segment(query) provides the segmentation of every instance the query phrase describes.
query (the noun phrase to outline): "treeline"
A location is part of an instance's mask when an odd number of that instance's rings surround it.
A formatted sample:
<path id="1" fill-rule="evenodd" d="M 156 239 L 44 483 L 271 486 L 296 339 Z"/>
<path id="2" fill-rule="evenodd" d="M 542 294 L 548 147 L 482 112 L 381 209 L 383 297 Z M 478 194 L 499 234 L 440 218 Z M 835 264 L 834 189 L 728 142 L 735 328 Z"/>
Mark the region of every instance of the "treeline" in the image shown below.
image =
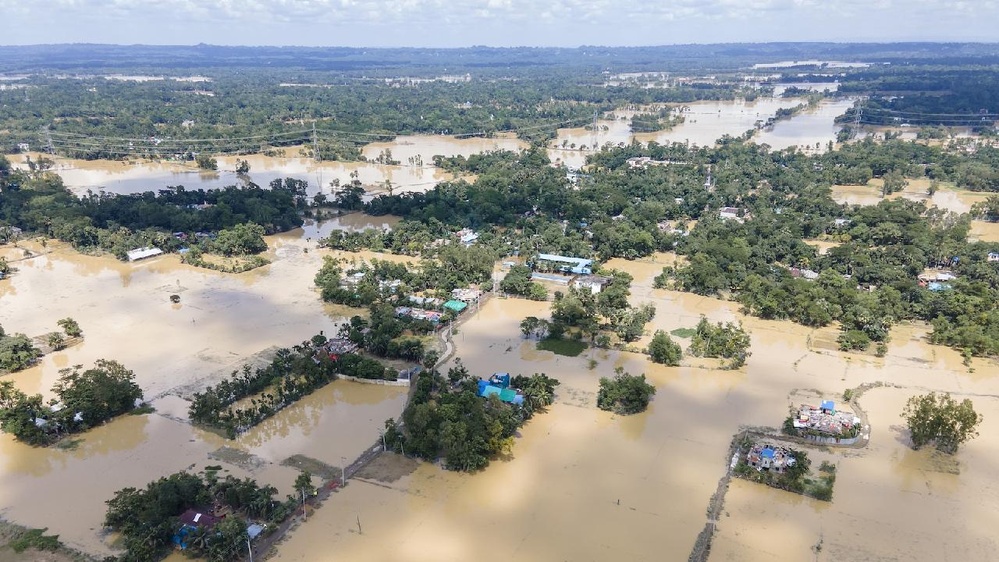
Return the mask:
<path id="1" fill-rule="evenodd" d="M 268 190 L 255 185 L 233 186 L 218 190 L 187 191 L 181 185 L 160 191 L 128 195 L 94 193 L 78 198 L 65 188 L 60 177 L 46 172 L 29 173 L 14 171 L 0 178 L 0 226 L 17 227 L 26 232 L 37 233 L 67 242 L 79 250 L 98 249 L 110 252 L 123 259 L 127 251 L 138 247 L 155 246 L 167 251 L 174 251 L 187 244 L 171 234 L 177 232 L 189 234 L 215 232 L 249 223 L 260 225 L 265 233 L 283 232 L 300 226 L 303 222 L 299 211 L 303 205 L 305 188 L 299 180 L 276 180 Z M 8 162 L 0 155 L 0 168 Z"/>
<path id="2" fill-rule="evenodd" d="M 220 430 L 230 439 L 275 415 L 283 409 L 336 379 L 338 374 L 381 379 L 386 369 L 376 362 L 347 354 L 335 362 L 319 349 L 326 339 L 320 335 L 291 349 L 283 348 L 277 351 L 270 364 L 256 369 L 247 365 L 231 373 L 230 377 L 193 395 L 188 415 L 193 423 Z M 379 377 L 371 377 L 371 371 L 376 371 Z"/>
<path id="3" fill-rule="evenodd" d="M 560 382 L 543 374 L 535 374 L 529 377 L 519 375 L 513 378 L 510 386 L 523 392 L 524 400 L 522 405 L 513 405 L 501 401 L 495 396 L 483 398 L 477 395 L 477 379 L 461 364 L 450 369 L 446 377 L 435 370 L 423 373 L 416 381 L 416 386 L 402 416 L 403 423 L 401 427 L 392 420 L 386 422 L 386 440 L 390 448 L 433 462 L 441 460 L 446 469 L 470 472 L 482 470 L 495 456 L 510 452 L 517 429 L 535 413 L 544 411 L 554 400 L 554 391 Z"/>
<path id="4" fill-rule="evenodd" d="M 187 72 L 208 77 L 204 81 L 173 80 L 178 68 L 157 81 L 109 80 L 101 76 L 81 75 L 70 78 L 37 73 L 18 82 L 31 90 L 30 101 L 20 89 L 0 90 L 0 119 L 7 125 L 0 142 L 8 150 L 23 142 L 42 147 L 51 138 L 57 151 L 74 157 L 115 159 L 130 154 L 191 159 L 199 152 L 264 152 L 287 145 L 311 145 L 311 132 L 305 123 L 317 123 L 320 152 L 324 159 L 362 159 L 358 146 L 404 134 L 491 135 L 512 130 L 525 139 L 553 138 L 559 125 L 588 123 L 593 111 L 604 111 L 623 106 L 733 99 L 758 94 L 735 76 L 717 76 L 710 80 L 667 84 L 653 88 L 629 81 L 610 84 L 594 58 L 573 56 L 567 50 L 556 65 L 540 58 L 527 65 L 512 65 L 502 59 L 511 53 L 500 53 L 495 65 L 469 67 L 466 56 L 432 55 L 436 61 L 451 60 L 456 64 L 435 66 L 424 60 L 389 69 L 379 64 L 373 73 L 291 71 L 283 57 L 279 66 L 233 69 L 220 66 L 189 68 Z M 632 58 L 626 53 L 600 50 L 606 59 Z M 428 76 L 429 68 L 439 69 Z"/>
<path id="5" fill-rule="evenodd" d="M 249 538 L 247 530 L 249 520 L 265 523 L 269 526 L 277 526 L 293 513 L 299 500 L 290 494 L 283 502 L 274 498 L 278 492 L 273 486 L 260 486 L 249 478 L 240 479 L 228 474 L 221 478 L 218 474 L 219 467 L 210 467 L 201 474 L 178 472 L 150 483 L 143 489 L 128 487 L 117 491 L 112 499 L 108 500 L 104 526 L 121 534 L 125 553 L 115 559 L 123 562 L 157 560 L 165 556 L 173 545 L 173 537 L 180 536 L 187 546 L 186 553 L 215 562 L 223 562 L 238 559 L 245 553 Z M 229 512 L 217 523 L 182 528 L 180 516 L 189 509 L 205 510 L 207 506 L 214 506 Z M 208 511 L 203 513 L 206 521 L 213 515 Z"/>
<path id="6" fill-rule="evenodd" d="M 55 398 L 46 403 L 40 394 L 29 396 L 17 389 L 11 381 L 0 381 L 0 429 L 19 440 L 32 445 L 48 445 L 67 435 L 82 432 L 132 410 L 142 401 L 142 391 L 134 381 L 134 373 L 116 361 L 99 359 L 93 368 L 80 372 L 81 366 L 61 370 L 59 379 L 52 389 Z"/>
<path id="7" fill-rule="evenodd" d="M 447 300 L 452 290 L 489 281 L 497 254 L 482 247 L 464 247 L 452 244 L 430 254 L 433 258 L 424 259 L 414 266 L 375 259 L 355 265 L 327 256 L 314 281 L 325 301 L 357 307 L 388 301 L 405 303 L 408 296 L 421 292 Z M 328 238 L 321 243 L 329 245 Z"/>
<path id="8" fill-rule="evenodd" d="M 843 95 L 872 94 L 863 102 L 860 116 L 863 124 L 896 125 L 902 124 L 919 125 L 967 126 L 994 131 L 994 125 L 999 117 L 999 71 L 993 64 L 987 67 L 980 64 L 955 66 L 933 65 L 893 66 L 877 66 L 859 71 L 850 71 L 840 84 L 839 91 Z M 851 112 L 844 118 L 848 121 L 856 116 Z"/>

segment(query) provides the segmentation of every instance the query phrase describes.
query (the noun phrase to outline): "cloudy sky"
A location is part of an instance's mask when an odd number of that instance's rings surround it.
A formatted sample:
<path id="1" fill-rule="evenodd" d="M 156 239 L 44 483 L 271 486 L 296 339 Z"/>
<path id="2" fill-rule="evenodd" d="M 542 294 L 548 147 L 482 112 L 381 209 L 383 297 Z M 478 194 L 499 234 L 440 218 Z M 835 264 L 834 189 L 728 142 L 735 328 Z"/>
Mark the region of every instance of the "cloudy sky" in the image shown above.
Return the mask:
<path id="1" fill-rule="evenodd" d="M 999 41 L 999 0 L 0 0 L 1 44 L 71 43 L 76 42 L 102 43 L 359 46 L 429 46 L 448 47 L 478 45 L 503 46 L 654 45 L 690 43 L 786 41 Z"/>

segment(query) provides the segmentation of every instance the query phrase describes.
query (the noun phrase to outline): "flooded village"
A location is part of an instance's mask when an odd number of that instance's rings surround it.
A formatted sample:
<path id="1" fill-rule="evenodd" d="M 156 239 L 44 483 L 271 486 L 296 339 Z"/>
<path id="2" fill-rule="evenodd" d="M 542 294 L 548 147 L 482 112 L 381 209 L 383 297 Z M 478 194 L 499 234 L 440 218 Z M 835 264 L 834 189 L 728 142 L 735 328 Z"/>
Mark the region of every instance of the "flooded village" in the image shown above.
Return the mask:
<path id="1" fill-rule="evenodd" d="M 747 365 L 728 371 L 707 360 L 687 356 L 678 368 L 654 364 L 645 354 L 590 347 L 575 358 L 540 350 L 520 333 L 525 317 L 547 317 L 552 303 L 492 295 L 468 310 L 447 343 L 445 369 L 459 362 L 476 375 L 545 373 L 561 381 L 552 407 L 520 428 L 512 450 L 478 473 L 463 474 L 387 452 L 361 467 L 318 508 L 309 510 L 269 553 L 275 561 L 605 560 L 820 561 L 990 560 L 997 548 L 999 487 L 991 476 L 999 455 L 999 364 L 928 343 L 929 326 L 909 322 L 894 327 L 884 357 L 837 350 L 835 327 L 816 328 L 747 316 L 731 301 L 654 287 L 654 277 L 678 260 L 671 252 L 637 260 L 612 259 L 603 265 L 632 275 L 631 305 L 654 304 L 657 312 L 634 347 L 645 348 L 656 330 L 682 334 L 703 316 L 713 322 L 741 321 L 753 337 Z M 332 337 L 357 309 L 323 303 L 312 282 L 325 257 L 406 261 L 408 257 L 320 248 L 317 240 L 333 230 L 390 229 L 399 219 L 354 213 L 266 237 L 269 265 L 234 275 L 184 265 L 174 253 L 131 262 L 80 254 L 62 243 L 27 240 L 0 249 L 18 273 L 0 281 L 0 325 L 31 335 L 50 332 L 58 319 L 73 315 L 85 333 L 82 343 L 48 354 L 35 366 L 5 377 L 26 393 L 47 393 L 65 368 L 111 356 L 132 369 L 154 413 L 122 417 L 77 436 L 64 447 L 34 448 L 0 434 L 0 517 L 57 534 L 65 544 L 98 558 L 115 553 L 115 536 L 102 528 L 106 501 L 124 486 L 140 487 L 167 474 L 214 465 L 291 495 L 297 471 L 287 460 L 303 456 L 331 467 L 346 467 L 379 443 L 386 419 L 400 417 L 410 389 L 338 379 L 231 440 L 191 424 L 187 412 L 191 395 L 277 346 L 290 346 L 323 332 Z M 835 466 L 836 480 L 831 503 L 729 476 L 733 437 L 748 430 L 777 434 L 787 418 L 792 426 L 838 442 L 801 443 L 814 465 Z M 563 129 L 548 150 L 552 161 L 579 168 L 587 154 L 561 145 L 683 140 L 708 145 L 723 134 L 740 135 L 759 119 L 798 102 L 778 98 L 749 102 L 697 102 L 685 123 L 668 132 L 633 134 L 614 120 L 603 130 Z M 232 183 L 234 159 L 222 158 L 222 172 L 204 175 L 178 164 L 85 162 L 56 158 L 55 170 L 75 193 L 101 189 L 125 194 L 173 184 L 210 188 Z M 968 442 L 956 457 L 911 448 L 900 413 L 909 397 L 930 390 L 972 399 L 984 417 L 979 438 Z M 451 175 L 429 164 L 320 163 L 289 155 L 250 157 L 255 183 L 287 175 L 307 180 L 314 191 L 356 171 L 365 185 L 391 184 L 402 190 L 425 190 Z M 373 154 L 388 148 L 401 160 L 525 147 L 515 139 L 458 139 L 440 136 L 412 136 L 366 147 Z M 836 140 L 833 119 L 850 103 L 832 102 L 779 124 L 757 140 L 776 147 L 825 145 Z M 658 391 L 646 412 L 621 417 L 596 408 L 599 379 L 619 369 L 644 375 Z M 789 467 L 789 451 L 775 440 L 751 447 L 747 460 L 754 468 Z M 978 195 L 943 189 L 931 201 L 966 209 Z M 860 187 L 833 190 L 846 202 L 874 203 Z M 707 527 L 712 535 L 709 553 L 699 538 Z M 537 277 L 555 289 L 559 279 Z M 997 239 L 984 224 L 981 236 Z"/>

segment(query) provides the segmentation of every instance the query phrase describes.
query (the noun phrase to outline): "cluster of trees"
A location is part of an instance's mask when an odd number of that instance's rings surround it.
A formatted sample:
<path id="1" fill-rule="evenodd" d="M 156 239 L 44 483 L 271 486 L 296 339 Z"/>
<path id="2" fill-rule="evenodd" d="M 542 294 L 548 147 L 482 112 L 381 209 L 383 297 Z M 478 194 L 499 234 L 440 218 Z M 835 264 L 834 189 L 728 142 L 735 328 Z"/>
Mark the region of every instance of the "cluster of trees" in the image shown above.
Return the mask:
<path id="1" fill-rule="evenodd" d="M 656 392 L 656 388 L 647 382 L 644 374 L 635 376 L 623 371 L 623 367 L 615 368 L 616 375 L 612 378 L 600 377 L 597 401 L 598 408 L 622 415 L 628 415 L 645 411 L 652 397 Z"/>
<path id="2" fill-rule="evenodd" d="M 187 191 L 181 186 L 141 194 L 119 195 L 105 192 L 88 194 L 78 198 L 65 188 L 60 177 L 49 173 L 31 174 L 15 170 L 0 188 L 0 225 L 12 226 L 65 241 L 82 250 L 97 248 L 110 252 L 123 259 L 127 251 L 137 247 L 156 246 L 168 251 L 175 250 L 186 244 L 173 236 L 173 232 L 215 232 L 250 223 L 261 226 L 265 234 L 285 231 L 302 226 L 300 213 L 303 189 L 299 180 L 290 180 L 291 184 L 277 180 L 267 189 L 251 184 L 242 187 L 232 186 L 223 189 Z"/>
<path id="3" fill-rule="evenodd" d="M 324 264 L 313 279 L 324 301 L 358 307 L 380 302 L 393 302 L 409 306 L 408 297 L 417 293 L 446 300 L 450 298 L 452 290 L 489 282 L 496 255 L 487 250 L 474 247 L 449 246 L 446 250 L 439 251 L 435 258 L 426 258 L 414 265 L 396 263 L 375 259 L 365 263 L 346 267 L 344 261 L 328 256 L 324 257 Z M 346 275 L 362 274 L 347 285 L 345 281 Z"/>
<path id="4" fill-rule="evenodd" d="M 683 348 L 677 343 L 665 332 L 661 330 L 657 330 L 654 334 L 648 346 L 647 351 L 650 357 L 651 361 L 669 366 L 678 366 L 683 356 Z"/>
<path id="5" fill-rule="evenodd" d="M 576 337 L 588 336 L 592 342 L 603 347 L 610 346 L 610 335 L 602 332 L 612 332 L 621 342 L 632 342 L 641 337 L 644 331 L 644 326 L 655 317 L 655 307 L 649 302 L 633 308 L 629 303 L 631 276 L 625 272 L 611 271 L 611 282 L 595 295 L 589 290 L 570 287 L 567 293 L 555 292 L 551 310 L 551 321 L 547 329 L 549 337 L 560 338 L 571 330 Z"/>
<path id="6" fill-rule="evenodd" d="M 731 322 L 712 324 L 703 315 L 695 328 L 689 350 L 692 355 L 699 357 L 720 358 L 728 360 L 726 368 L 735 369 L 744 365 L 749 355 L 750 336 L 742 327 L 741 323 L 735 324 Z"/>
<path id="7" fill-rule="evenodd" d="M 267 245 L 263 238 L 266 229 L 255 223 L 249 222 L 235 225 L 230 228 L 220 230 L 215 238 L 209 242 L 208 246 L 211 251 L 226 256 L 240 256 L 259 253 L 267 249 Z"/>
<path id="8" fill-rule="evenodd" d="M 415 388 L 403 414 L 401 427 L 392 420 L 386 422 L 386 439 L 391 447 L 430 461 L 441 460 L 446 469 L 471 472 L 485 468 L 493 457 L 509 451 L 518 428 L 536 412 L 542 412 L 554 399 L 554 391 L 560 382 L 543 374 L 535 374 L 529 377 L 518 375 L 511 380 L 511 387 L 519 389 L 525 395 L 522 406 L 515 406 L 501 401 L 495 396 L 484 398 L 477 396 L 477 380 L 460 364 L 449 370 L 446 377 L 435 370 L 426 371 L 417 379 Z"/>
<path id="9" fill-rule="evenodd" d="M 42 353 L 33 345 L 31 338 L 19 333 L 8 334 L 0 325 L 0 371 L 12 372 L 21 370 L 33 364 Z"/>
<path id="10" fill-rule="evenodd" d="M 542 301 L 547 299 L 547 290 L 539 283 L 532 281 L 531 277 L 532 271 L 529 267 L 522 265 L 516 265 L 511 267 L 508 273 L 500 283 L 499 288 L 504 293 L 523 297 L 533 300 Z"/>
<path id="11" fill-rule="evenodd" d="M 669 106 L 653 113 L 637 113 L 632 116 L 630 122 L 631 131 L 636 133 L 651 132 L 670 130 L 677 125 L 682 124 L 685 120 L 684 116 Z"/>
<path id="12" fill-rule="evenodd" d="M 231 510 L 223 519 L 213 526 L 201 525 L 187 532 L 184 538 L 190 554 L 215 562 L 222 562 L 238 559 L 246 551 L 248 520 L 265 521 L 271 525 L 278 525 L 293 513 L 298 500 L 290 495 L 283 501 L 276 500 L 277 490 L 272 486 L 260 486 L 249 478 L 239 479 L 231 475 L 219 479 L 217 467 L 210 467 L 201 474 L 178 472 L 150 483 L 143 489 L 128 487 L 117 491 L 112 499 L 108 500 L 104 526 L 122 534 L 122 545 L 127 551 L 118 559 L 131 561 L 156 560 L 164 556 L 172 546 L 172 539 L 181 529 L 180 516 L 189 509 L 208 510 L 208 506 Z"/>
<path id="13" fill-rule="evenodd" d="M 48 445 L 66 435 L 83 431 L 128 412 L 141 403 L 142 391 L 134 381 L 134 373 L 116 361 L 99 359 L 93 368 L 81 371 L 82 365 L 60 371 L 61 375 L 52 390 L 55 397 L 46 404 L 40 394 L 29 396 L 17 389 L 11 381 L 0 381 L 0 429 L 21 441 L 34 445 Z"/>
<path id="14" fill-rule="evenodd" d="M 434 333 L 436 326 L 428 320 L 418 319 L 407 316 L 397 316 L 394 307 L 389 304 L 371 304 L 370 314 L 367 320 L 359 316 L 353 316 L 348 324 L 341 326 L 341 336 L 348 338 L 373 355 L 388 358 L 398 358 L 416 362 L 422 362 L 426 351 L 423 336 Z M 394 375 L 390 378 L 395 379 Z"/>
<path id="15" fill-rule="evenodd" d="M 976 412 L 970 399 L 965 399 L 960 402 L 953 399 L 949 393 L 939 394 L 931 392 L 925 395 L 914 396 L 909 399 L 901 416 L 907 423 L 913 447 L 917 449 L 932 443 L 939 451 L 954 454 L 960 445 L 978 435 L 977 429 L 983 418 L 981 414 Z"/>

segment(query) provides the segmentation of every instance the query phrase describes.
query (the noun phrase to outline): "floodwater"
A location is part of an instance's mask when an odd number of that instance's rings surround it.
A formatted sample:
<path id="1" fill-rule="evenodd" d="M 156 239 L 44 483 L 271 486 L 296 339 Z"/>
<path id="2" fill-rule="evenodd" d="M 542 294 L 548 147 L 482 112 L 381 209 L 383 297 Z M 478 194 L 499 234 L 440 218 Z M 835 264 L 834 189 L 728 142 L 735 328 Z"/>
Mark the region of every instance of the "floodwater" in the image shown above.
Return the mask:
<path id="1" fill-rule="evenodd" d="M 559 129 L 557 138 L 549 145 L 550 158 L 572 167 L 580 167 L 585 161 L 586 154 L 595 146 L 627 144 L 635 140 L 644 143 L 652 141 L 662 144 L 675 142 L 706 146 L 712 145 L 724 135 L 739 136 L 774 115 L 778 109 L 793 107 L 802 103 L 802 99 L 772 97 L 748 102 L 743 100 L 729 101 L 706 101 L 683 104 L 685 121 L 670 130 L 651 133 L 631 133 L 629 117 L 635 112 L 615 111 L 616 120 L 598 120 L 599 129 L 596 134 L 584 128 Z M 834 142 L 838 128 L 832 121 L 853 104 L 852 100 L 823 100 L 817 109 L 804 112 L 777 124 L 772 131 L 759 131 L 753 141 L 759 143 L 766 143 L 778 150 L 792 146 L 812 146 L 818 143 L 823 151 L 830 140 Z"/>
<path id="2" fill-rule="evenodd" d="M 456 156 L 498 150 L 517 151 L 528 146 L 524 142 L 509 136 L 490 138 L 458 138 L 451 136 L 424 135 L 420 136 L 401 136 L 390 142 L 373 143 L 365 146 L 361 153 L 371 161 L 387 148 L 399 165 L 384 165 L 371 162 L 317 162 L 304 156 L 301 148 L 293 147 L 282 150 L 283 156 L 274 157 L 259 155 L 218 157 L 219 171 L 201 171 L 192 162 L 134 160 L 130 162 L 110 161 L 91 161 L 54 157 L 56 171 L 72 191 L 82 196 L 89 190 L 125 194 L 155 191 L 182 184 L 188 190 L 217 189 L 250 181 L 265 187 L 274 179 L 290 177 L 309 182 L 309 196 L 322 192 L 331 195 L 331 182 L 338 179 L 341 185 L 350 184 L 353 173 L 369 192 L 387 192 L 389 182 L 393 193 L 428 190 L 442 180 L 452 179 L 452 175 L 433 166 L 433 155 Z M 250 172 L 243 177 L 235 173 L 237 158 L 250 162 Z M 26 168 L 23 155 L 9 155 L 9 160 L 19 167 Z"/>
<path id="3" fill-rule="evenodd" d="M 992 194 L 988 192 L 975 192 L 956 188 L 952 184 L 942 183 L 932 197 L 928 195 L 930 180 L 925 178 L 918 179 L 908 179 L 906 187 L 901 191 L 888 195 L 886 199 L 896 199 L 903 198 L 924 203 L 929 207 L 935 206 L 956 213 L 968 213 L 976 203 L 983 202 Z M 884 199 L 881 194 L 883 183 L 881 179 L 871 179 L 867 185 L 832 185 L 832 197 L 838 204 L 875 205 Z"/>
<path id="4" fill-rule="evenodd" d="M 859 400 L 873 424 L 869 448 L 811 453 L 816 465 L 825 459 L 839 466 L 833 503 L 829 504 L 737 480 L 731 485 L 712 551 L 711 560 L 893 560 L 988 559 L 995 546 L 999 515 L 993 510 L 999 491 L 990 478 L 999 455 L 999 408 L 999 370 L 991 361 L 975 360 L 970 374 L 955 351 L 925 344 L 926 326 L 897 326 L 886 358 L 843 353 L 812 345 L 813 340 L 835 339 L 836 327 L 819 329 L 742 317 L 736 303 L 651 288 L 651 278 L 675 257 L 662 253 L 640 263 L 616 260 L 609 265 L 634 275 L 633 302 L 653 302 L 658 310 L 648 330 L 692 327 L 702 313 L 713 321 L 741 320 L 753 336 L 752 357 L 739 371 L 713 370 L 709 362 L 688 360 L 679 368 L 652 365 L 641 355 L 590 349 L 574 359 L 538 351 L 519 335 L 518 322 L 529 315 L 546 317 L 545 305 L 512 299 L 491 299 L 455 336 L 459 356 L 474 374 L 545 372 L 562 380 L 556 404 L 522 429 L 511 454 L 477 475 L 451 474 L 427 463 L 400 480 L 383 484 L 355 480 L 280 546 L 275 560 L 629 560 L 686 560 L 704 523 L 708 501 L 729 464 L 725 452 L 733 434 L 743 425 L 779 426 L 787 412 L 792 391 L 812 388 L 837 401 L 845 389 L 878 380 L 897 387 L 871 389 Z M 959 398 L 971 397 L 985 418 L 980 437 L 966 445 L 953 460 L 909 450 L 898 418 L 907 397 L 930 389 L 949 391 Z M 621 418 L 594 408 L 598 379 L 619 366 L 634 374 L 644 373 L 658 391 L 647 412 Z"/>
<path id="5" fill-rule="evenodd" d="M 126 416 L 77 437 L 75 448 L 31 448 L 0 434 L 0 516 L 30 527 L 46 527 L 71 546 L 99 556 L 111 554 L 110 539 L 100 530 L 106 502 L 122 486 L 140 486 L 172 472 L 218 464 L 236 476 L 249 476 L 278 488 L 282 495 L 290 492 L 297 471 L 279 464 L 290 455 L 302 454 L 337 467 L 355 458 L 377 440 L 385 419 L 400 415 L 407 394 L 404 388 L 335 381 L 231 442 L 191 426 L 187 420 L 187 401 L 181 398 L 209 384 L 268 347 L 298 343 L 321 331 L 332 335 L 351 310 L 322 304 L 311 284 L 326 252 L 306 240 L 302 230 L 268 238 L 271 265 L 234 276 L 181 265 L 176 256 L 163 256 L 130 265 L 110 258 L 80 255 L 65 246 L 49 243 L 50 253 L 15 263 L 20 271 L 0 283 L 0 324 L 8 331 L 36 335 L 57 330 L 56 320 L 72 315 L 85 331 L 83 343 L 45 357 L 34 367 L 5 377 L 27 393 L 42 393 L 47 399 L 61 369 L 77 364 L 89 366 L 98 358 L 116 359 L 135 372 L 136 380 L 157 411 L 152 415 Z M 208 454 L 224 446 L 237 451 L 236 457 L 212 458 Z M 336 253 L 345 258 L 370 259 L 381 255 Z M 362 223 L 364 215 L 349 215 L 354 224 Z M 170 303 L 170 294 L 181 295 L 180 304 Z M 28 242 L 34 252 L 43 248 Z"/>

